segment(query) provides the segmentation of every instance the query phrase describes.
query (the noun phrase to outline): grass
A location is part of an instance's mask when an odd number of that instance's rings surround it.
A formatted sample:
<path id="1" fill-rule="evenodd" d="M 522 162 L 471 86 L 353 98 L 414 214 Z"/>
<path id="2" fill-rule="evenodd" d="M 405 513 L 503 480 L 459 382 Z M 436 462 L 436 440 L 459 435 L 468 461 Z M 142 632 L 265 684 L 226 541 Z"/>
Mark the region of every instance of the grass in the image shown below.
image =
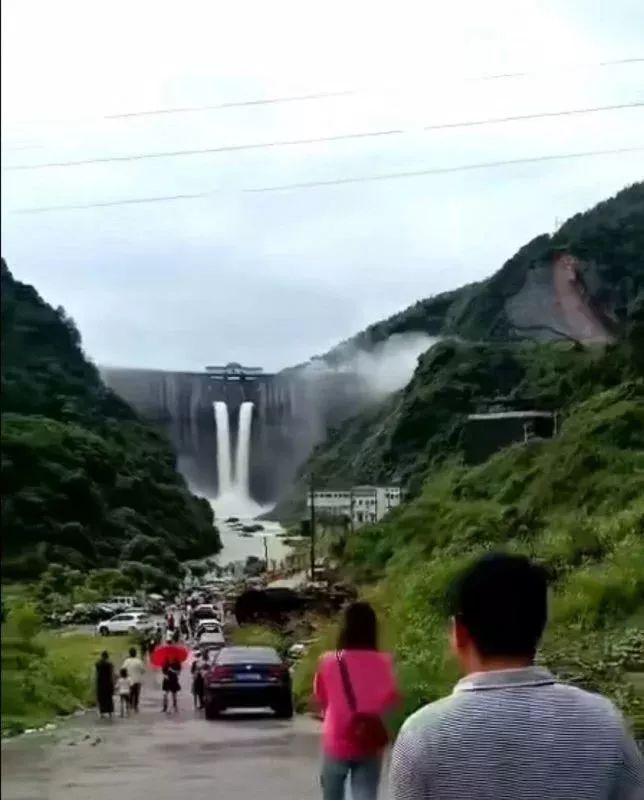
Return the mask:
<path id="1" fill-rule="evenodd" d="M 28 729 L 41 727 L 61 715 L 67 715 L 94 703 L 94 665 L 106 645 L 105 641 L 95 636 L 84 634 L 67 635 L 42 631 L 31 639 L 20 638 L 8 623 L 2 630 L 2 735 L 12 735 Z M 107 648 L 117 664 L 130 644 L 129 639 L 122 638 L 109 641 Z M 118 646 L 112 646 L 118 640 Z"/>

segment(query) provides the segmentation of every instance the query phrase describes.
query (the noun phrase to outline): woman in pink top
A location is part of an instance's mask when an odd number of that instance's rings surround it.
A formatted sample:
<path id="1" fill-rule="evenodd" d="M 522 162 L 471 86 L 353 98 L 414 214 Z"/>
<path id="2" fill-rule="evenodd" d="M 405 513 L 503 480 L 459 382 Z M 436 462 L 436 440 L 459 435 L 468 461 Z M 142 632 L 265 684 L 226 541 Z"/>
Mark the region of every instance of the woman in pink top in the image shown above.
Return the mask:
<path id="1" fill-rule="evenodd" d="M 382 749 L 374 752 L 355 739 L 354 714 L 346 688 L 346 679 L 348 675 L 354 697 L 355 710 L 360 714 L 381 717 L 398 703 L 399 695 L 391 655 L 378 650 L 377 638 L 377 620 L 373 608 L 366 602 L 355 602 L 347 607 L 338 641 L 337 651 L 322 655 L 315 677 L 314 686 L 315 697 L 323 712 L 323 762 L 321 780 L 324 800 L 344 800 L 346 779 L 350 776 L 353 800 L 376 800 L 382 763 Z M 339 659 L 343 660 L 346 669 L 344 680 Z"/>

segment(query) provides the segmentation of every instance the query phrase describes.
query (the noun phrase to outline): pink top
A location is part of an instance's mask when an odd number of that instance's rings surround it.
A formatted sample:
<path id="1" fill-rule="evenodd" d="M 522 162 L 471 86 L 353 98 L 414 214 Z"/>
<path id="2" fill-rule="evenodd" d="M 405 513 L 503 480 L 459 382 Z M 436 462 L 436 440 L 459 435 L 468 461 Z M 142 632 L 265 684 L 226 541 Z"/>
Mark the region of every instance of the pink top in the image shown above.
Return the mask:
<path id="1" fill-rule="evenodd" d="M 349 727 L 352 714 L 346 696 L 335 652 L 328 652 L 321 657 L 314 681 L 314 694 L 324 714 L 323 731 L 323 750 L 331 756 L 345 760 L 360 758 L 366 755 L 349 736 Z M 382 651 L 359 650 L 346 650 L 343 654 L 356 698 L 357 710 L 364 713 L 381 715 L 396 706 L 400 699 L 391 655 Z"/>

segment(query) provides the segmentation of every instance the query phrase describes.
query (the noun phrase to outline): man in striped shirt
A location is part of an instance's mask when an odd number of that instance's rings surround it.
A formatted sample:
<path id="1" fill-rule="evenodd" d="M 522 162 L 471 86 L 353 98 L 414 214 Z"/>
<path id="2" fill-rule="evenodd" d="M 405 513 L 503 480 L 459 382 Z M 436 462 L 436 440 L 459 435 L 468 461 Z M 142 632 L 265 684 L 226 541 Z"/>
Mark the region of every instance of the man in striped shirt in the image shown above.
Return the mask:
<path id="1" fill-rule="evenodd" d="M 616 708 L 608 699 L 556 681 L 549 671 L 534 665 L 534 657 L 547 619 L 547 583 L 544 571 L 522 556 L 490 553 L 471 566 L 458 581 L 453 594 L 452 646 L 466 676 L 457 684 L 451 696 L 425 706 L 408 719 L 401 730 L 393 750 L 390 778 L 391 800 L 644 800 L 644 770 L 642 759 Z"/>

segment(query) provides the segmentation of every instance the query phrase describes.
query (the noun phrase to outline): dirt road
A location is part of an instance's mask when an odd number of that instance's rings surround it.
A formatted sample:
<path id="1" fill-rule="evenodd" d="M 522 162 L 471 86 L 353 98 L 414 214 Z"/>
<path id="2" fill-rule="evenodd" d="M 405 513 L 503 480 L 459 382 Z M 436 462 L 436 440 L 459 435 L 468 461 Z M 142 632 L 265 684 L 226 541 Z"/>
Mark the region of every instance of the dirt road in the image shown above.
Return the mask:
<path id="1" fill-rule="evenodd" d="M 276 721 L 269 713 L 226 715 L 218 722 L 207 722 L 192 710 L 189 692 L 182 691 L 182 708 L 177 715 L 164 715 L 159 711 L 160 693 L 152 677 L 145 685 L 141 713 L 124 720 L 100 721 L 92 714 L 77 718 L 51 733 L 29 735 L 2 744 L 2 800 L 180 800 L 185 797 L 194 800 L 240 800 L 261 799 L 304 800 L 319 798 L 318 777 L 319 728 L 313 719 L 301 717 L 289 722 Z"/>

